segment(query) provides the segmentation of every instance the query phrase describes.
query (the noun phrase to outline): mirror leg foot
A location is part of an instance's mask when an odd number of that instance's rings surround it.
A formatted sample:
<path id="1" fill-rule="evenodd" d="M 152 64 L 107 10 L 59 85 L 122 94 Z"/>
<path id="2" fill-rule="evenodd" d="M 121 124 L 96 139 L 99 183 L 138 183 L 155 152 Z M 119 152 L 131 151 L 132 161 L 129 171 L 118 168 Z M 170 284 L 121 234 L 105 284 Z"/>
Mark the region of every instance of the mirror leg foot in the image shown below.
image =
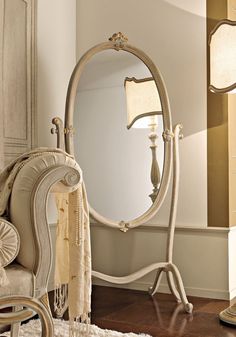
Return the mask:
<path id="1" fill-rule="evenodd" d="M 161 268 L 160 267 L 157 271 L 156 276 L 154 281 L 153 286 L 149 287 L 149 294 L 152 296 L 154 296 L 157 291 L 157 290 L 159 287 L 162 275 L 163 269 Z"/>
<path id="2" fill-rule="evenodd" d="M 174 264 L 170 263 L 168 267 L 168 272 L 171 272 L 173 276 L 173 280 L 176 285 L 176 287 L 178 290 L 179 295 L 182 303 L 183 303 L 185 311 L 190 314 L 191 314 L 193 309 L 193 305 L 190 303 L 188 301 L 185 291 L 182 279 L 180 273 L 178 269 Z"/>

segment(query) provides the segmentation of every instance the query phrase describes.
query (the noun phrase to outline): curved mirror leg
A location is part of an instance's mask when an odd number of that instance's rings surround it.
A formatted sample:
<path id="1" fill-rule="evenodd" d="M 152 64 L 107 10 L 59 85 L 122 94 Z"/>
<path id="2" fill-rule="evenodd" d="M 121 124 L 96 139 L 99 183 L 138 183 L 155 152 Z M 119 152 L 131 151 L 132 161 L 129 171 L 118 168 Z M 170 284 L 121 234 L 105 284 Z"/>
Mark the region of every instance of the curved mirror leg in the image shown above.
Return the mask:
<path id="1" fill-rule="evenodd" d="M 175 284 L 172 273 L 168 271 L 166 277 L 167 275 L 167 281 L 171 292 L 174 296 L 175 297 L 177 302 L 180 303 L 181 301 L 181 299 L 178 291 Z"/>
<path id="2" fill-rule="evenodd" d="M 156 276 L 154 281 L 153 286 L 152 285 L 149 289 L 149 293 L 151 296 L 155 295 L 155 294 L 157 291 L 159 287 L 163 271 L 162 267 L 161 269 L 160 267 L 157 271 Z"/>
<path id="3" fill-rule="evenodd" d="M 177 124 L 174 129 L 173 140 L 173 175 L 172 196 L 170 213 L 169 222 L 169 226 L 167 242 L 167 260 L 169 263 L 168 269 L 166 270 L 167 274 L 167 279 L 169 287 L 172 293 L 175 297 L 178 302 L 182 301 L 186 312 L 191 313 L 193 309 L 193 305 L 188 302 L 185 292 L 181 276 L 176 266 L 172 264 L 173 248 L 174 238 L 176 217 L 177 213 L 177 207 L 179 191 L 180 162 L 179 157 L 179 141 L 182 137 L 181 131 L 182 127 L 182 124 Z"/>
<path id="4" fill-rule="evenodd" d="M 192 303 L 189 303 L 187 298 L 186 295 L 182 279 L 179 271 L 175 265 L 174 264 L 170 264 L 169 267 L 169 271 L 172 272 L 177 288 L 178 288 L 180 297 L 183 304 L 186 312 L 191 314 L 193 309 L 193 307 Z"/>

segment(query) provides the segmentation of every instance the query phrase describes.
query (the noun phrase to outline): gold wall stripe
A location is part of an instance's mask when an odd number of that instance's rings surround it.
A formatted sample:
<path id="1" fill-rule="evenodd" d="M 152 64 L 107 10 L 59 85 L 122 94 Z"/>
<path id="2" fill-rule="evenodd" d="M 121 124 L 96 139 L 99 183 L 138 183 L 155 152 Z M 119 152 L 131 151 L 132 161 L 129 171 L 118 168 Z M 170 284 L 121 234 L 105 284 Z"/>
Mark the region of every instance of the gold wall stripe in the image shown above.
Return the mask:
<path id="1" fill-rule="evenodd" d="M 229 226 L 229 181 L 228 140 L 228 96 L 224 94 L 216 94 L 212 93 L 208 90 L 209 84 L 209 51 L 208 40 L 209 34 L 219 20 L 226 18 L 228 17 L 227 9 L 228 7 L 227 0 L 207 0 L 207 85 L 207 136 L 208 176 L 208 226 L 221 227 L 225 227 Z"/>

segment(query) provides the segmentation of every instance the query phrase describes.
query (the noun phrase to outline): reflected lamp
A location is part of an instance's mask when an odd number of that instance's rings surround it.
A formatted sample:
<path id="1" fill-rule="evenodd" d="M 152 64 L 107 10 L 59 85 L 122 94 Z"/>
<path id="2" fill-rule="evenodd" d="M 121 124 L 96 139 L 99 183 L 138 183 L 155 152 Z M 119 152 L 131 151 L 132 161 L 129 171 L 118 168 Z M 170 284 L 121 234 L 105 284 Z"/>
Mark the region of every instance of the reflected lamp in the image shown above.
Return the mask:
<path id="1" fill-rule="evenodd" d="M 158 115 L 162 115 L 162 110 L 161 103 L 158 91 L 155 82 L 152 77 L 149 78 L 137 79 L 133 77 L 131 78 L 126 77 L 124 83 L 125 90 L 126 94 L 127 112 L 127 128 L 149 128 L 150 130 L 149 138 L 151 142 L 150 148 L 152 153 L 152 159 L 151 172 L 150 176 L 153 187 L 153 192 L 149 195 L 153 203 L 155 201 L 160 183 L 160 171 L 156 155 L 156 150 L 157 146 L 156 142 L 158 137 L 157 133 L 158 121 Z"/>

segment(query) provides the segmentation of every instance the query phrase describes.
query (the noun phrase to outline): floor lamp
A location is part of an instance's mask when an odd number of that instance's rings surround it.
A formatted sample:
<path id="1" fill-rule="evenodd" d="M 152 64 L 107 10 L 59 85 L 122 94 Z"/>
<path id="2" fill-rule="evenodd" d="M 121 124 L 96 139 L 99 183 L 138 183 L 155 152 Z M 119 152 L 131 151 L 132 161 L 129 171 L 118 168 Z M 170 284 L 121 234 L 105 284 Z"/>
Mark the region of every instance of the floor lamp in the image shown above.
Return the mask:
<path id="1" fill-rule="evenodd" d="M 158 137 L 157 133 L 158 121 L 158 115 L 162 114 L 161 102 L 155 82 L 152 77 L 149 78 L 137 79 L 133 77 L 131 78 L 126 77 L 124 84 L 126 94 L 127 110 L 127 128 L 130 129 L 131 127 L 136 128 L 149 128 L 150 130 L 149 138 L 151 142 L 150 148 L 152 155 L 152 160 L 151 171 L 150 176 L 153 187 L 153 191 L 149 196 L 154 204 L 157 195 L 161 179 L 160 175 L 160 171 L 156 155 L 156 150 L 157 146 L 156 142 Z"/>
<path id="2" fill-rule="evenodd" d="M 209 46 L 210 44 L 210 84 L 209 88 L 212 92 L 217 93 L 236 93 L 236 21 L 222 20 L 216 26 L 210 35 Z M 236 326 L 236 303 L 222 311 L 219 315 L 220 320 L 231 325 Z M 236 261 L 235 263 L 235 269 L 236 267 Z"/>

